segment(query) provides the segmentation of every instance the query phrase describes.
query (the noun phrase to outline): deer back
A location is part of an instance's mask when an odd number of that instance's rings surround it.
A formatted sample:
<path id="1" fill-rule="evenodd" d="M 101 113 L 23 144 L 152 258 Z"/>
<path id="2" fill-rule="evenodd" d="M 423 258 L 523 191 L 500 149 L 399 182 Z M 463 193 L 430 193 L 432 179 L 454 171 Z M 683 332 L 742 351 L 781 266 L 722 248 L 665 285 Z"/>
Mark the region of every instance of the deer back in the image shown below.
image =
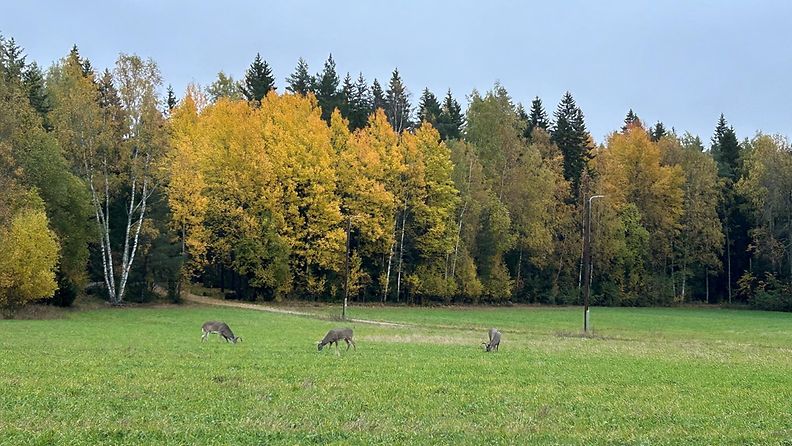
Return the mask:
<path id="1" fill-rule="evenodd" d="M 348 329 L 341 329 L 336 328 L 336 329 L 330 329 L 321 342 L 322 346 L 332 342 L 336 342 L 339 340 L 352 337 L 352 330 L 347 328 Z"/>

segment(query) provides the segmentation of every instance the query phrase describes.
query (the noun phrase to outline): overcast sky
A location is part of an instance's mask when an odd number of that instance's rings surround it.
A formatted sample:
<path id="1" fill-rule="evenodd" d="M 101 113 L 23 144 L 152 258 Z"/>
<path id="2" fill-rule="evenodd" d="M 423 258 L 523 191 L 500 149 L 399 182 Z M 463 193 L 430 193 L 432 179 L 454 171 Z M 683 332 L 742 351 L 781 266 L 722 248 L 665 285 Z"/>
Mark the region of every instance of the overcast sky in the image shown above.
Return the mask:
<path id="1" fill-rule="evenodd" d="M 377 1 L 210 1 L 122 0 L 109 2 L 6 0 L 0 13 L 0 34 L 15 38 L 31 58 L 46 67 L 66 54 L 74 43 L 97 69 L 111 66 L 120 51 L 153 58 L 160 65 L 166 84 L 171 83 L 180 96 L 188 82 L 210 83 L 220 69 L 239 79 L 258 51 L 270 63 L 276 76 L 278 91 L 284 91 L 285 77 L 292 72 L 299 56 L 305 58 L 314 74 L 332 51 L 340 74 L 362 72 L 370 83 L 376 76 L 384 86 L 394 67 L 398 67 L 415 103 L 425 86 L 441 96 L 449 87 L 462 103 L 473 88 L 484 92 L 499 80 L 517 101 L 528 105 L 534 96 L 540 96 L 551 114 L 564 91 L 570 90 L 585 114 L 587 125 L 597 141 L 619 126 L 630 107 L 646 122 L 663 121 L 667 127 L 700 135 L 707 144 L 721 111 L 743 139 L 758 131 L 792 135 L 792 1 L 546 1 L 534 4 L 515 1 L 402 1 L 394 4 Z"/>

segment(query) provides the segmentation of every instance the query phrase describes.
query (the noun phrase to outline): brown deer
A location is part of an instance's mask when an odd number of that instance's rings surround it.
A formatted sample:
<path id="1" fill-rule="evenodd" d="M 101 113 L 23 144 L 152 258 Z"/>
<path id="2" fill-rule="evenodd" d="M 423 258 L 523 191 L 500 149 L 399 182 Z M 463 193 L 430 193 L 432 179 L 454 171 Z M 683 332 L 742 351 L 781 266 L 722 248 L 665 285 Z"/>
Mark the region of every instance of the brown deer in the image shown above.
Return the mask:
<path id="1" fill-rule="evenodd" d="M 218 334 L 228 342 L 237 343 L 235 342 L 240 341 L 243 339 L 240 337 L 236 337 L 226 323 L 217 321 L 207 321 L 202 326 L 202 342 L 207 340 L 209 334 L 214 333 Z"/>
<path id="2" fill-rule="evenodd" d="M 493 351 L 497 351 L 500 343 L 501 338 L 501 334 L 496 328 L 491 328 L 488 332 L 489 339 L 489 343 L 481 343 L 484 345 L 487 352 Z"/>
<path id="3" fill-rule="evenodd" d="M 321 351 L 325 345 L 335 343 L 337 355 L 340 355 L 338 344 L 338 340 L 344 340 L 347 344 L 347 352 L 351 344 L 356 351 L 356 346 L 352 338 L 353 337 L 353 333 L 352 329 L 346 328 L 343 329 L 337 328 L 329 330 L 325 336 L 318 344 L 318 351 Z"/>

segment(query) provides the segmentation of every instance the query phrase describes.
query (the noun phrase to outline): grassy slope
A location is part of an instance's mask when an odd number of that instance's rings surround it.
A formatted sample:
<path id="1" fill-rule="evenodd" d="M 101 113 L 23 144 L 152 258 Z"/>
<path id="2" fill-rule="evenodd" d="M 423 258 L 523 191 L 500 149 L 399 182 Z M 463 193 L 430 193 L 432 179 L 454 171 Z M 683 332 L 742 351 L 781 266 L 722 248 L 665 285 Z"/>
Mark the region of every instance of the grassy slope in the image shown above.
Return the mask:
<path id="1" fill-rule="evenodd" d="M 0 444 L 319 444 L 468 443 L 504 444 L 537 443 L 578 444 L 618 443 L 639 444 L 767 444 L 792 442 L 792 314 L 694 309 L 592 309 L 593 325 L 604 338 L 586 339 L 566 335 L 580 326 L 580 309 L 548 308 L 471 309 L 353 308 L 351 316 L 416 323 L 407 329 L 354 324 L 359 350 L 339 357 L 329 352 L 317 353 L 314 342 L 335 322 L 225 308 L 186 307 L 182 308 L 104 310 L 70 314 L 68 319 L 43 321 L 0 321 L 0 434 Z M 200 343 L 200 324 L 207 319 L 224 319 L 245 341 L 235 346 L 216 341 Z M 500 353 L 485 354 L 478 347 L 487 326 L 497 326 L 505 333 Z"/>

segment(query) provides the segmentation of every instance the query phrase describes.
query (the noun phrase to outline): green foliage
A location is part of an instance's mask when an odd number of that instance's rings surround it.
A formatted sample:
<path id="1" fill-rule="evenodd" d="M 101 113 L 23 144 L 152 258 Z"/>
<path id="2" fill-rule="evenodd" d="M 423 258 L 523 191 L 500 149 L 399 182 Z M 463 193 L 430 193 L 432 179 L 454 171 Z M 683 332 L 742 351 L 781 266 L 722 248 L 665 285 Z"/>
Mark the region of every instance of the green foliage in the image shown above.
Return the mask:
<path id="1" fill-rule="evenodd" d="M 741 165 L 740 156 L 740 146 L 737 140 L 733 127 L 729 126 L 722 113 L 715 129 L 715 133 L 712 138 L 711 153 L 718 165 L 719 171 L 719 175 L 735 183 L 739 177 Z"/>
<path id="2" fill-rule="evenodd" d="M 372 104 L 373 110 L 381 109 L 385 110 L 387 105 L 385 95 L 380 84 L 377 79 L 374 79 L 372 86 L 371 92 L 372 96 Z"/>
<path id="3" fill-rule="evenodd" d="M 238 81 L 234 80 L 232 76 L 227 76 L 223 71 L 219 71 L 217 77 L 217 78 L 206 90 L 209 97 L 212 102 L 215 102 L 221 98 L 227 98 L 231 100 L 237 100 L 242 99 L 242 87 Z M 169 110 L 173 108 L 170 104 L 170 96 L 169 99 Z"/>
<path id="4" fill-rule="evenodd" d="M 530 139 L 534 130 L 538 128 L 547 132 L 550 127 L 550 123 L 548 120 L 546 112 L 543 107 L 541 99 L 537 96 L 532 100 L 530 112 L 527 118 L 527 124 L 523 136 L 528 139 Z"/>
<path id="5" fill-rule="evenodd" d="M 70 168 L 63 155 L 56 139 L 42 128 L 42 117 L 32 108 L 24 85 L 15 82 L 10 83 L 0 80 L 0 144 L 6 144 L 12 167 L 11 173 L 24 187 L 35 189 L 36 195 L 43 200 L 43 206 L 48 220 L 46 224 L 52 228 L 60 241 L 58 255 L 61 259 L 56 270 L 59 287 L 54 302 L 60 305 L 69 305 L 85 283 L 85 271 L 88 254 L 87 244 L 91 236 L 88 220 L 90 215 L 89 198 L 84 184 L 70 172 Z"/>
<path id="6" fill-rule="evenodd" d="M 385 94 L 384 103 L 384 109 L 390 123 L 394 130 L 398 133 L 400 133 L 412 127 L 411 117 L 412 109 L 409 99 L 410 94 L 404 85 L 399 73 L 398 69 L 394 69 L 389 83 L 389 87 Z M 375 91 L 375 109 L 379 100 Z"/>
<path id="7" fill-rule="evenodd" d="M 345 119 L 349 119 L 352 111 L 352 101 L 355 93 L 354 92 L 355 87 L 352 81 L 351 75 L 347 73 L 343 81 L 339 94 L 339 98 L 340 106 L 339 110 L 341 114 Z"/>
<path id="8" fill-rule="evenodd" d="M 352 90 L 352 94 L 349 98 L 349 128 L 352 130 L 360 129 L 366 126 L 370 115 L 374 112 L 373 99 L 365 79 L 361 72 Z"/>
<path id="9" fill-rule="evenodd" d="M 420 98 L 417 113 L 418 122 L 422 123 L 424 121 L 429 122 L 432 126 L 436 128 L 442 112 L 440 104 L 438 101 L 436 96 L 426 88 L 425 88 Z"/>
<path id="10" fill-rule="evenodd" d="M 750 233 L 752 241 L 751 247 L 757 259 L 766 262 L 767 271 L 786 279 L 792 284 L 792 194 L 792 150 L 787 140 L 783 138 L 759 134 L 747 143 L 745 161 L 745 174 L 737 185 L 737 190 L 747 201 L 750 206 L 754 226 Z"/>
<path id="11" fill-rule="evenodd" d="M 295 68 L 295 72 L 286 79 L 287 83 L 286 90 L 291 93 L 305 95 L 312 91 L 313 91 L 314 80 L 309 73 L 307 63 L 303 58 L 299 58 L 297 67 Z"/>
<path id="12" fill-rule="evenodd" d="M 651 138 L 654 143 L 659 141 L 668 134 L 662 122 L 658 121 L 654 126 L 650 128 L 649 133 Z"/>
<path id="13" fill-rule="evenodd" d="M 266 61 L 262 59 L 258 52 L 256 57 L 248 69 L 245 74 L 245 78 L 240 88 L 241 91 L 247 100 L 257 104 L 272 90 L 276 89 L 275 82 L 271 69 Z"/>
<path id="14" fill-rule="evenodd" d="M 629 110 L 624 120 L 624 126 L 622 127 L 622 131 L 625 132 L 629 129 L 633 127 L 643 127 L 642 121 L 640 119 L 633 111 L 634 110 L 630 109 Z"/>
<path id="15" fill-rule="evenodd" d="M 324 65 L 323 71 L 315 76 L 315 83 L 314 90 L 322 115 L 322 119 L 329 123 L 331 115 L 336 108 L 342 108 L 342 97 L 339 88 L 340 80 L 336 72 L 336 65 L 331 53 Z"/>
<path id="16" fill-rule="evenodd" d="M 453 97 L 449 88 L 443 103 L 441 112 L 437 121 L 437 128 L 443 140 L 445 141 L 453 139 L 461 139 L 463 128 L 465 124 L 465 119 L 459 103 Z"/>
<path id="17" fill-rule="evenodd" d="M 571 94 L 566 91 L 554 114 L 555 122 L 551 132 L 552 140 L 560 149 L 564 158 L 564 178 L 572 184 L 573 197 L 579 195 L 581 179 L 587 163 L 592 157 L 591 153 L 590 136 L 586 129 L 582 111 L 576 104 Z"/>
<path id="18" fill-rule="evenodd" d="M 169 84 L 167 89 L 166 104 L 169 112 L 178 105 L 178 98 L 177 98 L 173 89 L 171 85 Z"/>

